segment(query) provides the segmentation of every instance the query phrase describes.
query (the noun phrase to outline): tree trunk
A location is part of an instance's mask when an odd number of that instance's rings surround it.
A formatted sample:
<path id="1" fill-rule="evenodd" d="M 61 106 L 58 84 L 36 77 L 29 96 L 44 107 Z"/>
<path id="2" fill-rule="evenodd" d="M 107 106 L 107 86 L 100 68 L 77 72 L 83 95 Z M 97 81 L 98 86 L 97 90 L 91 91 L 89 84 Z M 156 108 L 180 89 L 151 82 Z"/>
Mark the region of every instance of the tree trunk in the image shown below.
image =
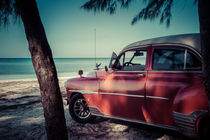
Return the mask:
<path id="1" fill-rule="evenodd" d="M 45 125 L 47 134 L 47 138 L 50 140 L 54 139 L 59 140 L 68 140 L 67 132 L 66 123 L 64 114 L 63 103 L 61 94 L 58 81 L 57 74 L 54 62 L 52 57 L 52 53 L 46 37 L 45 31 L 40 18 L 38 8 L 35 0 L 16 0 L 19 12 L 24 25 L 27 40 L 29 44 L 29 48 L 31 55 L 33 64 L 39 84 L 41 94 L 45 120 Z"/>
<path id="2" fill-rule="evenodd" d="M 210 15 L 209 0 L 198 0 L 198 10 L 199 14 L 200 28 L 201 46 L 201 48 L 203 63 L 204 80 L 204 84 L 206 91 L 208 99 L 208 112 L 210 117 Z"/>

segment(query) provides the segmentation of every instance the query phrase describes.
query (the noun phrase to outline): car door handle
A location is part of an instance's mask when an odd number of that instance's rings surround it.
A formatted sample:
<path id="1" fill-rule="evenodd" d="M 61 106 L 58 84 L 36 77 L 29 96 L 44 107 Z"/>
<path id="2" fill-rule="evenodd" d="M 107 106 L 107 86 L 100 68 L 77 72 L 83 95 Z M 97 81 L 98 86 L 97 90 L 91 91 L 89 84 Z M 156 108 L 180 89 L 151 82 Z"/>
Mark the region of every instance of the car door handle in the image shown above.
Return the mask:
<path id="1" fill-rule="evenodd" d="M 135 76 L 140 77 L 145 77 L 147 75 L 143 74 L 138 74 Z"/>

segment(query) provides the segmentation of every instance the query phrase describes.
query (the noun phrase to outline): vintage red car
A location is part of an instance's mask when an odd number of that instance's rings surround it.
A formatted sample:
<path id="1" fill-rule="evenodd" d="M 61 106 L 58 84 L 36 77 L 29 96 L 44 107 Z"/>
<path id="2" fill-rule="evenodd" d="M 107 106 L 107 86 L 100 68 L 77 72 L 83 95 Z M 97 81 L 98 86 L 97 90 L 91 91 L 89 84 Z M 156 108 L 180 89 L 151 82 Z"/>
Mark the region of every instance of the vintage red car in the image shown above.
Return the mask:
<path id="1" fill-rule="evenodd" d="M 65 83 L 65 87 L 67 92 L 67 100 L 69 104 L 69 108 L 70 114 L 74 120 L 81 123 L 85 123 L 93 120 L 94 116 L 98 116 L 123 120 L 137 123 L 141 123 L 179 131 L 185 135 L 192 137 L 196 137 L 199 132 L 208 127 L 205 121 L 208 111 L 207 97 L 204 88 L 202 76 L 201 50 L 200 45 L 200 34 L 186 34 L 184 35 L 177 35 L 162 37 L 140 41 L 127 46 L 122 50 L 118 56 L 113 53 L 109 67 L 102 70 L 100 69 L 90 73 L 85 77 L 82 76 L 82 71 L 79 71 L 80 77 L 67 80 Z"/>

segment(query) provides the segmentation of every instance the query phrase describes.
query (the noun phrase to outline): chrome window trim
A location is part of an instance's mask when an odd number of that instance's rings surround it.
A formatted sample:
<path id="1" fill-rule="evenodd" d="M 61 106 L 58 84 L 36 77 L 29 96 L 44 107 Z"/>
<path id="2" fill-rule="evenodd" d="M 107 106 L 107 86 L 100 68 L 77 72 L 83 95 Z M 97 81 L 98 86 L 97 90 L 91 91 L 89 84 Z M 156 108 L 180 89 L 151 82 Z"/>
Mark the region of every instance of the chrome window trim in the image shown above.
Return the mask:
<path id="1" fill-rule="evenodd" d="M 201 54 L 194 48 L 188 45 L 177 43 L 155 43 L 153 44 L 141 45 L 137 45 L 130 48 L 124 49 L 119 53 L 121 54 L 123 52 L 133 49 L 138 49 L 139 48 L 140 49 L 144 47 L 146 48 L 150 46 L 170 46 L 179 47 L 183 47 L 193 51 L 194 52 L 201 58 Z"/>
<path id="2" fill-rule="evenodd" d="M 201 54 L 195 50 L 196 49 L 190 47 L 190 46 L 179 44 L 176 45 L 175 43 L 172 48 L 168 47 L 167 47 L 169 45 L 165 44 L 160 46 L 158 45 L 151 45 L 155 47 L 154 49 L 176 49 L 181 50 L 182 49 L 184 52 L 184 65 L 182 70 L 185 70 L 186 68 L 186 64 L 187 54 L 189 51 L 187 50 L 193 51 L 190 53 L 196 53 L 194 54 L 195 56 L 195 57 L 199 59 L 200 62 L 201 60 Z M 156 71 L 159 70 L 157 71 L 161 70 L 160 71 L 163 69 L 155 69 L 151 68 Z M 170 71 L 178 71 L 176 70 L 170 69 Z M 180 48 L 176 48 L 176 46 L 179 47 L 184 47 L 182 48 L 180 49 Z M 152 66 L 153 64 L 153 59 L 152 61 Z M 161 47 L 162 46 L 166 46 L 166 47 Z M 199 57 L 199 58 L 197 57 L 198 55 Z M 153 54 L 154 56 L 154 53 Z"/>
<path id="3" fill-rule="evenodd" d="M 201 55 L 197 50 L 190 46 L 182 44 L 173 44 L 173 46 L 177 46 L 186 47 L 185 50 L 186 48 L 190 50 L 191 50 L 191 51 L 196 53 L 200 58 L 199 59 L 201 58 Z"/>
<path id="4" fill-rule="evenodd" d="M 89 90 L 69 90 L 67 91 L 74 92 L 78 92 L 82 94 L 93 94 L 108 95 L 123 96 L 131 97 L 144 98 L 158 99 L 165 100 L 169 100 L 169 98 L 154 96 L 147 96 L 141 95 L 127 94 L 117 93 L 113 93 L 99 92 L 101 93 L 91 91 Z"/>
<path id="5" fill-rule="evenodd" d="M 108 118 L 121 120 L 134 123 L 138 123 L 148 125 L 157 127 L 162 128 L 168 129 L 176 131 L 179 131 L 178 128 L 171 126 L 158 124 L 150 123 L 143 121 L 137 120 L 133 120 L 124 118 L 118 117 L 107 115 L 100 111 L 97 107 L 91 106 L 88 107 L 91 108 L 95 108 L 96 109 L 101 113 L 97 114 L 91 112 L 91 114 L 96 116 Z"/>
<path id="6" fill-rule="evenodd" d="M 137 45 L 131 48 L 124 49 L 119 53 L 121 54 L 127 51 L 139 49 L 145 49 L 146 50 L 149 46 L 153 46 L 149 44 L 147 45 Z"/>
<path id="7" fill-rule="evenodd" d="M 187 49 L 185 49 L 184 56 L 184 71 L 186 69 L 186 65 L 187 55 Z"/>

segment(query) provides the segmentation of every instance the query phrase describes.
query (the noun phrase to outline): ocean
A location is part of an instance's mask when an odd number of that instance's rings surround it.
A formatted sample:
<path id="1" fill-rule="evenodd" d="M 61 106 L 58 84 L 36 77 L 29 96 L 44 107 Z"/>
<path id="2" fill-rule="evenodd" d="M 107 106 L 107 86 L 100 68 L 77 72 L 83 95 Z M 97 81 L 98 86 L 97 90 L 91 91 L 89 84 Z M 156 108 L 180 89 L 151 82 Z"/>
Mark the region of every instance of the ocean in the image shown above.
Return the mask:
<path id="1" fill-rule="evenodd" d="M 35 71 L 34 71 L 32 63 L 31 58 L 0 58 L 0 80 L 7 80 L 26 79 L 31 79 L 36 78 Z M 83 70 L 85 75 L 86 74 L 94 70 L 95 68 L 95 58 L 54 58 L 54 60 L 56 67 L 58 75 L 58 77 L 67 77 L 78 76 L 78 70 Z M 101 68 L 105 69 L 104 68 L 104 67 L 109 65 L 110 58 L 97 58 L 96 61 L 97 63 L 101 63 L 100 69 Z"/>

